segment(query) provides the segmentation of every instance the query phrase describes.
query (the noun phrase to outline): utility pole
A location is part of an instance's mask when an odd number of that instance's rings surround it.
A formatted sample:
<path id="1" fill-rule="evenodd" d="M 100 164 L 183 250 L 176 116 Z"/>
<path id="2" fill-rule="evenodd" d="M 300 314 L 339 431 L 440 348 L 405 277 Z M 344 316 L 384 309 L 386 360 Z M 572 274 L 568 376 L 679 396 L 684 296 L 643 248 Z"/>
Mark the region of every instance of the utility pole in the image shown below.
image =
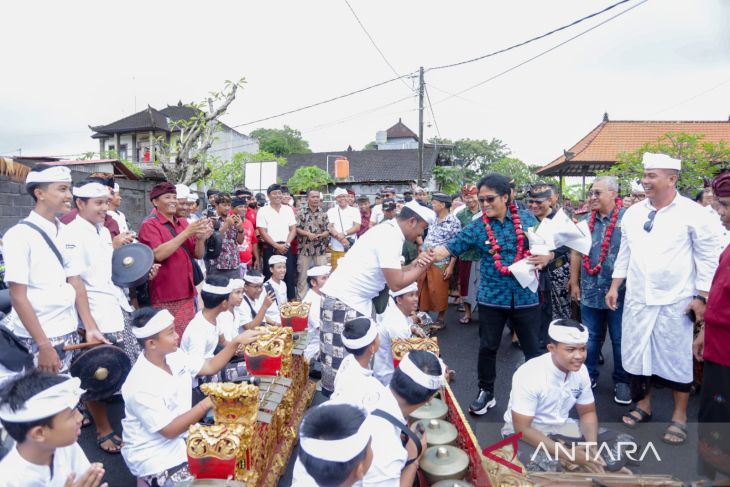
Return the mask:
<path id="1" fill-rule="evenodd" d="M 418 163 L 418 186 L 422 186 L 423 182 L 423 167 L 424 149 L 423 134 L 424 124 L 423 120 L 424 106 L 424 90 L 425 86 L 424 81 L 424 68 L 420 66 L 419 73 L 419 118 Z"/>

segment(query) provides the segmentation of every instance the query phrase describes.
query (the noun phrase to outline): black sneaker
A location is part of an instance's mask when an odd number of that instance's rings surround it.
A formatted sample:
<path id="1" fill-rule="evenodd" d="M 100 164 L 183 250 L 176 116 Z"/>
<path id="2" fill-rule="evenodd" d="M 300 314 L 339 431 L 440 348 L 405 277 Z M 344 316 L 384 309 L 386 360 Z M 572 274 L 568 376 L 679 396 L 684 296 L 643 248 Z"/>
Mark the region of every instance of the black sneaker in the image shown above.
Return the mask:
<path id="1" fill-rule="evenodd" d="M 481 389 L 480 388 L 479 394 L 469 407 L 470 414 L 477 415 L 482 415 L 486 413 L 488 409 L 495 406 L 496 402 L 493 392 Z"/>
<path id="2" fill-rule="evenodd" d="M 616 383 L 614 390 L 614 401 L 619 404 L 626 405 L 631 404 L 631 394 L 629 385 L 625 383 Z"/>

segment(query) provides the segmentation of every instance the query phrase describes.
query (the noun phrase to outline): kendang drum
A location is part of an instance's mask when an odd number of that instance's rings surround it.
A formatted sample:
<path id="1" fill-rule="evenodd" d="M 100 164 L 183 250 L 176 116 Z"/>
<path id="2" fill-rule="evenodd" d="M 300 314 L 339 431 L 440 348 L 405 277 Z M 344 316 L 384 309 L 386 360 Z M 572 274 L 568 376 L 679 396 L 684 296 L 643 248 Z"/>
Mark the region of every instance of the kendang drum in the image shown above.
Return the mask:
<path id="1" fill-rule="evenodd" d="M 295 301 L 291 301 L 283 304 L 280 308 L 281 326 L 291 327 L 294 332 L 300 332 L 306 330 L 308 325 L 308 316 L 310 309 L 310 303 L 304 303 Z"/>
<path id="2" fill-rule="evenodd" d="M 276 375 L 282 370 L 283 357 L 285 350 L 285 338 L 279 334 L 272 331 L 265 327 L 258 327 L 263 333 L 259 336 L 255 342 L 245 346 L 244 351 L 244 358 L 248 372 L 253 376 Z"/>
<path id="3" fill-rule="evenodd" d="M 440 357 L 440 351 L 437 338 L 421 338 L 415 337 L 413 338 L 396 338 L 391 341 L 391 347 L 394 365 L 396 369 L 400 361 L 407 353 L 413 350 L 423 350 L 431 352 Z"/>

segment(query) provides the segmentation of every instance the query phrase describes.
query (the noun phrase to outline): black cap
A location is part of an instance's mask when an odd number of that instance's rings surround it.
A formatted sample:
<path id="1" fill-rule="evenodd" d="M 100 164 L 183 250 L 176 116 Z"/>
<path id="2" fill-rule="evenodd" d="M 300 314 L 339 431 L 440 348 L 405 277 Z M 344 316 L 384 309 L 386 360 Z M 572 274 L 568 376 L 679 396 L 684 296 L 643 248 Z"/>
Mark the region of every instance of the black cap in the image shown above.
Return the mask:
<path id="1" fill-rule="evenodd" d="M 437 192 L 432 194 L 432 200 L 433 200 L 445 203 L 450 203 L 452 200 L 451 196 L 447 194 L 439 192 Z"/>

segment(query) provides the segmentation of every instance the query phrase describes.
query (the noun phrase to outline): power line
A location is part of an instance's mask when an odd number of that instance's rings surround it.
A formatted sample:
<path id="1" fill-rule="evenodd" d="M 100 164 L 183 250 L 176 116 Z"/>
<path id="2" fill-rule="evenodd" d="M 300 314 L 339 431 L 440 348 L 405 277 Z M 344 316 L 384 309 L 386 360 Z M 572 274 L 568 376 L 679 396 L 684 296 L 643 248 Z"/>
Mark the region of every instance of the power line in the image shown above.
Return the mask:
<path id="1" fill-rule="evenodd" d="M 232 128 L 236 128 L 255 124 L 298 112 L 322 105 L 373 89 L 390 83 L 394 81 L 412 76 L 415 72 L 412 72 L 407 74 L 371 85 L 367 87 L 356 90 L 315 103 L 295 109 L 284 112 L 252 121 L 230 126 Z"/>
<path id="2" fill-rule="evenodd" d="M 441 139 L 441 135 L 440 131 L 432 105 L 428 89 L 428 86 L 425 87 L 425 92 L 430 111 L 432 116 L 437 133 L 439 137 Z"/>
<path id="3" fill-rule="evenodd" d="M 450 68 L 471 63 L 497 55 L 517 48 L 544 38 L 571 27 L 594 17 L 602 14 L 622 4 L 629 2 L 630 0 L 622 0 L 607 7 L 602 10 L 583 17 L 570 23 L 552 30 L 548 32 L 511 46 L 477 57 L 462 61 L 445 65 L 429 68 L 428 71 L 432 71 Z"/>
<path id="4" fill-rule="evenodd" d="M 730 78 L 729 78 L 697 94 L 683 100 L 673 105 L 653 113 L 652 116 L 662 113 L 682 105 L 697 98 L 706 94 L 730 82 Z"/>
<path id="5" fill-rule="evenodd" d="M 411 91 L 414 91 L 406 82 L 401 76 L 392 64 L 387 58 L 384 53 L 377 44 L 372 36 L 368 31 L 349 2 L 348 0 L 344 0 L 355 19 L 371 43 L 394 74 L 399 77 L 404 85 Z"/>
<path id="6" fill-rule="evenodd" d="M 476 84 L 462 90 L 458 91 L 453 95 L 437 101 L 433 104 L 438 104 L 456 97 L 479 87 L 504 75 L 530 62 L 539 58 L 560 47 L 607 23 L 614 19 L 647 2 L 649 0 L 642 0 L 642 1 L 591 27 L 540 53 L 489 78 Z"/>

